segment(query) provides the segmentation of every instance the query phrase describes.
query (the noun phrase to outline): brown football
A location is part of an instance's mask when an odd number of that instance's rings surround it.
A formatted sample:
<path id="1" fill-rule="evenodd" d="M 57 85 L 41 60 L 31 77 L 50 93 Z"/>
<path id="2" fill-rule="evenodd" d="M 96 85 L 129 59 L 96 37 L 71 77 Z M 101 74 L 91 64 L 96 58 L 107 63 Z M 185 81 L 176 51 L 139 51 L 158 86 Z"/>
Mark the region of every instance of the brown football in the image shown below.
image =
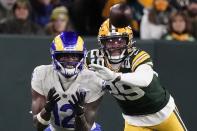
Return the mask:
<path id="1" fill-rule="evenodd" d="M 119 28 L 125 27 L 129 25 L 130 25 L 132 18 L 132 10 L 127 4 L 123 3 L 118 3 L 120 4 L 116 4 L 112 6 L 110 10 L 110 14 L 109 18 L 112 25 Z"/>

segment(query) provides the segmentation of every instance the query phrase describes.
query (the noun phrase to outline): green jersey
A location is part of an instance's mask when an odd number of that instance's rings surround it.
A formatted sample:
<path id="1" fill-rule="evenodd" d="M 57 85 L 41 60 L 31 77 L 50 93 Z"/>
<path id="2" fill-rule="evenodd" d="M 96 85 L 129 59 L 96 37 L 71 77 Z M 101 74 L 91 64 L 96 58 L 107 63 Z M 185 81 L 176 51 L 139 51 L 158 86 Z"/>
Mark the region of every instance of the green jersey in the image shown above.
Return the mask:
<path id="1" fill-rule="evenodd" d="M 112 82 L 107 82 L 107 83 L 106 87 L 116 100 L 121 108 L 124 114 L 129 115 L 143 115 L 155 113 L 161 110 L 168 103 L 170 96 L 170 95 L 166 89 L 162 87 L 159 81 L 157 74 L 155 73 L 151 82 L 147 87 L 136 87 L 124 84 L 119 84 L 116 80 Z M 107 67 L 112 70 L 116 72 L 126 73 L 130 73 L 135 72 L 138 66 L 142 65 L 143 64 L 147 64 L 151 66 L 153 66 L 153 64 L 149 54 L 146 52 L 138 48 L 135 47 L 134 46 L 129 54 L 120 65 L 118 69 L 114 70 L 111 65 L 107 59 L 103 54 L 101 50 L 95 49 L 89 51 L 86 57 L 86 65 L 93 64 L 98 64 Z"/>

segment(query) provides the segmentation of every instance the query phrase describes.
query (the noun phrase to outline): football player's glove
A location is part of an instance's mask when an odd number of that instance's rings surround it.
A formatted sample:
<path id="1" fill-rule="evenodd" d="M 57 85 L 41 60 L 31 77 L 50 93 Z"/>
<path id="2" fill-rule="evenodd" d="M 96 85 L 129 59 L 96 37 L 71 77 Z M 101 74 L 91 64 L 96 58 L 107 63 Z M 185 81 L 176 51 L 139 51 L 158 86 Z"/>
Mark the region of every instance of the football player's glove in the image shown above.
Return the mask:
<path id="1" fill-rule="evenodd" d="M 46 111 L 47 112 L 51 112 L 53 109 L 56 103 L 61 99 L 59 95 L 60 94 L 56 94 L 56 91 L 54 87 L 50 89 L 47 96 L 47 101 L 44 107 Z"/>
<path id="2" fill-rule="evenodd" d="M 116 73 L 107 68 L 106 67 L 95 64 L 90 64 L 89 66 L 90 68 L 89 69 L 96 72 L 96 75 L 102 79 L 106 81 L 113 81 L 121 74 L 117 73 Z"/>
<path id="3" fill-rule="evenodd" d="M 84 106 L 85 100 L 86 92 L 78 92 L 78 90 L 75 94 L 76 94 L 76 98 L 74 94 L 72 96 L 71 94 L 71 96 L 73 100 L 73 102 L 70 100 L 68 100 L 68 101 L 73 108 L 76 115 L 79 116 L 83 114 L 84 112 Z"/>

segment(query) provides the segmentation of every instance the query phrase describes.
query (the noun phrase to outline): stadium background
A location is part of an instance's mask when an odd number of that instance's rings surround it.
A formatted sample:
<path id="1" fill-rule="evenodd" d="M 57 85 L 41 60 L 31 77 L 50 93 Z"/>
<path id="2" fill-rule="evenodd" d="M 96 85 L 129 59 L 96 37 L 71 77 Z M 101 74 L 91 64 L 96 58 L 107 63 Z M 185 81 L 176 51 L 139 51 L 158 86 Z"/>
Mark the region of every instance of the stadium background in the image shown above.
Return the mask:
<path id="1" fill-rule="evenodd" d="M 1 71 L 0 76 L 0 90 L 0 130 L 3 131 L 34 131 L 32 123 L 32 117 L 29 112 L 31 109 L 31 89 L 30 84 L 32 71 L 35 66 L 43 64 L 49 64 L 51 63 L 49 48 L 49 42 L 52 38 L 44 37 L 16 36 L 0 36 L 0 50 L 1 62 L 0 67 Z M 153 41 L 155 40 L 145 41 L 137 40 L 137 45 L 150 53 L 153 58 L 155 66 L 155 70 L 159 73 L 162 83 L 170 92 L 174 97 L 178 107 L 179 107 L 182 117 L 190 131 L 196 131 L 197 127 L 196 123 L 197 113 L 196 94 L 197 90 L 196 86 L 197 70 L 197 58 L 196 60 L 197 52 L 197 45 L 192 43 L 173 42 L 161 41 Z M 97 122 L 101 124 L 104 131 L 120 131 L 123 127 L 123 121 L 119 107 L 115 103 L 113 99 L 108 95 L 106 95 L 103 101 L 98 114 Z M 85 41 L 89 50 L 96 47 L 96 37 L 85 37 Z"/>

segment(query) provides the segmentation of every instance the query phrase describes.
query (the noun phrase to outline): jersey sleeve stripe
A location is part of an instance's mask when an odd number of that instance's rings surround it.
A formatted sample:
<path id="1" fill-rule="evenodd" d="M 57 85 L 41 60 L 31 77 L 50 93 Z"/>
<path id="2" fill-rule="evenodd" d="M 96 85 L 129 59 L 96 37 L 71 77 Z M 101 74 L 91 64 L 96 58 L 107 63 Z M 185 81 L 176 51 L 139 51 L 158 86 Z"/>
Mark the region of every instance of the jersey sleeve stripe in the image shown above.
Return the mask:
<path id="1" fill-rule="evenodd" d="M 134 65 L 141 59 L 146 56 L 148 55 L 145 53 L 143 54 L 136 59 L 136 60 L 132 62 L 132 65 Z"/>
<path id="2" fill-rule="evenodd" d="M 141 56 L 141 57 L 136 60 L 136 61 L 132 66 L 132 70 L 134 71 L 137 66 L 141 64 L 141 63 L 149 58 L 150 58 L 150 57 L 147 53 Z"/>
<path id="3" fill-rule="evenodd" d="M 135 63 L 136 60 L 143 55 L 147 53 L 145 51 L 141 51 L 140 53 L 136 55 L 132 62 L 132 64 Z"/>

